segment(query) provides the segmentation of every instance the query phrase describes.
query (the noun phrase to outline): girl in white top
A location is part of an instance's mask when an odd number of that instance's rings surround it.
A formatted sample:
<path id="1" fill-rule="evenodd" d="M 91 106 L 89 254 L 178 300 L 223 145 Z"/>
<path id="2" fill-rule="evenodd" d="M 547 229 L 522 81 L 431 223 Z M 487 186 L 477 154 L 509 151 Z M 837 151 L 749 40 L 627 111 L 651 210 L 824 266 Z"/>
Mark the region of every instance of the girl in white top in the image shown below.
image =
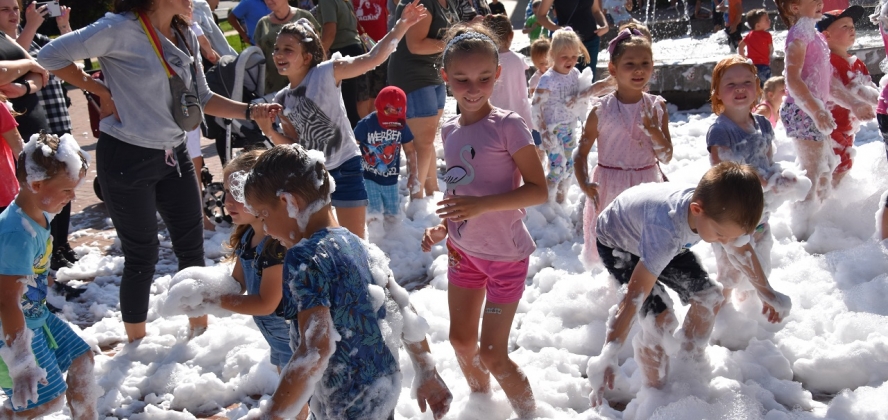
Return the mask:
<path id="1" fill-rule="evenodd" d="M 342 57 L 337 54 L 328 60 L 320 38 L 309 21 L 301 19 L 295 23 L 284 25 L 279 33 L 274 47 L 273 62 L 279 73 L 287 77 L 290 84 L 275 95 L 274 102 L 284 106 L 280 121 L 283 134 L 274 130 L 271 118 L 256 119 L 261 130 L 276 144 L 300 143 L 305 148 L 323 151 L 326 159 L 325 165 L 337 185 L 331 196 L 339 223 L 353 233 L 361 237 L 365 236 L 366 207 L 368 202 L 361 166 L 361 155 L 346 113 L 340 90 L 342 80 L 359 76 L 382 64 L 394 50 L 397 43 L 410 27 L 427 15 L 426 8 L 417 0 L 407 6 L 393 29 L 368 53 L 355 57 Z"/>
<path id="2" fill-rule="evenodd" d="M 508 17 L 504 15 L 491 15 L 485 16 L 484 23 L 496 38 L 500 46 L 499 51 L 499 59 L 502 70 L 500 76 L 495 85 L 493 93 L 490 98 L 491 105 L 503 109 L 513 111 L 523 118 L 529 127 L 531 124 L 531 110 L 529 97 L 523 93 L 528 91 L 528 85 L 525 73 L 529 67 L 525 62 L 525 57 L 510 50 L 511 43 L 514 35 L 511 23 Z"/>

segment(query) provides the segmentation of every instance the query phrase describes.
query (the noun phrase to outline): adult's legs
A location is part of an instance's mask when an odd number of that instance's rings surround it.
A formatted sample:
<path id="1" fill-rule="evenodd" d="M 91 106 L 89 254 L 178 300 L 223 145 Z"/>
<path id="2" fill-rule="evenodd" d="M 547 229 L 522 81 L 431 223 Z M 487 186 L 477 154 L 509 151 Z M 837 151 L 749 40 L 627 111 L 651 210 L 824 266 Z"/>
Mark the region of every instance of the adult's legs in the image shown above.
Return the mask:
<path id="1" fill-rule="evenodd" d="M 407 119 L 407 124 L 414 136 L 414 144 L 417 156 L 417 177 L 423 185 L 423 190 L 411 195 L 412 198 L 421 198 L 425 196 L 431 196 L 434 192 L 438 191 L 437 174 L 437 159 L 435 151 L 434 143 L 440 119 L 444 110 L 439 110 L 436 116 L 415 118 Z"/>
<path id="2" fill-rule="evenodd" d="M 590 67 L 594 77 L 597 73 L 597 67 L 598 55 L 600 47 L 600 36 L 595 36 L 583 42 L 583 44 L 590 54 L 583 62 L 577 64 L 577 68 L 582 72 L 586 67 Z"/>

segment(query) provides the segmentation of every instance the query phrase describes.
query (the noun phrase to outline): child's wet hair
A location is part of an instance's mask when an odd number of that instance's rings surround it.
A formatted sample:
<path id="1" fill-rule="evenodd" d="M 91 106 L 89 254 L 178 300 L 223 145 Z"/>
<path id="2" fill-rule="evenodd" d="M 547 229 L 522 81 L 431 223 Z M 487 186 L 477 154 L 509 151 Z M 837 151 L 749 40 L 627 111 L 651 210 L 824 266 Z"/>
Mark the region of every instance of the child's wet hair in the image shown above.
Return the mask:
<path id="1" fill-rule="evenodd" d="M 778 86 L 785 86 L 785 80 L 783 76 L 774 76 L 764 81 L 763 92 L 768 92 L 768 93 L 776 91 Z"/>
<path id="2" fill-rule="evenodd" d="M 791 6 L 800 2 L 800 0 L 774 0 L 778 11 L 778 15 L 786 26 L 790 28 L 795 24 L 799 17 L 792 13 L 790 9 Z"/>
<path id="3" fill-rule="evenodd" d="M 309 67 L 314 67 L 326 60 L 326 53 L 320 38 L 317 34 L 315 29 L 309 21 L 303 18 L 293 23 L 284 24 L 277 36 L 288 35 L 295 37 L 303 47 L 303 52 L 311 55 L 311 59 Z"/>
<path id="4" fill-rule="evenodd" d="M 691 200 L 698 203 L 703 209 L 706 216 L 718 223 L 734 222 L 747 233 L 752 233 L 760 221 L 764 207 L 764 199 L 762 187 L 757 170 L 752 166 L 730 161 L 724 161 L 709 169 L 698 184 Z"/>
<path id="5" fill-rule="evenodd" d="M 646 34 L 636 27 L 644 25 L 630 24 L 626 24 L 624 29 L 620 30 L 615 38 L 610 41 L 607 48 L 610 55 L 610 62 L 616 65 L 623 54 L 631 48 L 642 48 L 649 52 L 652 58 L 653 54 L 649 30 Z"/>
<path id="6" fill-rule="evenodd" d="M 481 53 L 488 53 L 495 63 L 499 63 L 499 44 L 495 35 L 483 24 L 463 23 L 452 26 L 444 38 L 445 43 L 445 47 L 442 54 L 442 60 L 443 68 L 446 69 L 453 60 L 463 55 Z"/>
<path id="7" fill-rule="evenodd" d="M 511 22 L 505 15 L 495 14 L 489 14 L 484 17 L 483 23 L 490 31 L 494 37 L 495 41 L 502 47 L 509 44 L 511 35 L 513 37 L 513 30 Z"/>
<path id="8" fill-rule="evenodd" d="M 248 203 L 256 203 L 271 204 L 278 200 L 282 193 L 288 193 L 295 197 L 301 198 L 305 203 L 310 204 L 318 201 L 329 202 L 332 190 L 330 176 L 324 165 L 323 160 L 311 155 L 308 151 L 298 144 L 278 145 L 263 153 L 257 160 L 244 185 L 244 196 Z M 322 152 L 315 152 L 322 157 Z"/>
<path id="9" fill-rule="evenodd" d="M 753 9 L 746 13 L 746 26 L 751 30 L 755 30 L 755 26 L 760 22 L 762 18 L 768 15 L 767 10 L 760 8 L 758 9 Z"/>
<path id="10" fill-rule="evenodd" d="M 551 45 L 549 40 L 545 38 L 539 38 L 533 42 L 530 46 L 530 55 L 532 60 L 535 60 L 539 58 L 544 57 L 548 58 L 549 50 L 550 52 Z"/>
<path id="11" fill-rule="evenodd" d="M 591 57 L 588 51 L 577 34 L 572 28 L 567 27 L 556 30 L 553 34 L 550 45 L 550 57 L 553 63 L 555 58 L 563 51 L 569 48 L 579 52 L 579 55 L 586 58 Z"/>
<path id="12" fill-rule="evenodd" d="M 757 67 L 748 59 L 736 54 L 727 57 L 718 62 L 714 68 L 711 79 L 711 94 L 710 99 L 713 113 L 720 115 L 725 109 L 724 103 L 718 96 L 718 91 L 721 80 L 727 70 L 734 66 L 743 66 L 749 70 L 754 77 L 755 93 L 755 101 L 751 104 L 754 108 L 758 101 L 762 96 L 762 89 L 758 77 Z"/>
<path id="13" fill-rule="evenodd" d="M 16 177 L 20 184 L 25 185 L 31 182 L 51 179 L 61 173 L 66 175 L 73 179 L 83 178 L 89 167 L 89 159 L 78 146 L 76 152 L 72 150 L 61 150 L 61 140 L 58 136 L 46 133 L 42 129 L 39 134 L 33 135 L 17 158 Z M 64 153 L 77 153 L 80 161 L 80 170 L 78 176 L 74 177 L 69 171 L 69 166 L 65 160 L 70 156 L 63 156 Z M 73 138 L 67 140 L 73 142 Z"/>

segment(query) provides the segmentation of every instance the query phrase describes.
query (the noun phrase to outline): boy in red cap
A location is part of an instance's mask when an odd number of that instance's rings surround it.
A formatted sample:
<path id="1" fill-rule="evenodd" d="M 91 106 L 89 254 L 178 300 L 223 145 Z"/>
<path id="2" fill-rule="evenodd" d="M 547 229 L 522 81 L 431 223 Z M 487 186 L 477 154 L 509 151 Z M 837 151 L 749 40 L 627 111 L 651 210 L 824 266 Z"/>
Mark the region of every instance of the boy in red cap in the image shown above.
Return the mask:
<path id="1" fill-rule="evenodd" d="M 400 157 L 402 147 L 405 153 L 409 173 L 407 183 L 408 191 L 413 191 L 420 187 L 416 175 L 416 157 L 412 133 L 406 123 L 406 95 L 400 88 L 389 86 L 381 90 L 375 101 L 376 110 L 358 122 L 355 128 L 355 136 L 360 146 L 363 158 L 362 163 L 364 178 L 369 200 L 368 214 L 384 214 L 389 222 L 400 213 L 400 195 L 398 189 L 398 180 L 400 169 Z"/>
<path id="2" fill-rule="evenodd" d="M 825 12 L 816 27 L 822 34 L 831 51 L 830 60 L 834 72 L 830 90 L 832 100 L 828 105 L 837 126 L 831 134 L 834 152 L 840 159 L 833 172 L 832 185 L 834 189 L 852 166 L 852 151 L 855 135 L 859 128 L 858 120 L 867 120 L 875 117 L 875 106 L 878 100 L 879 93 L 868 72 L 866 65 L 856 57 L 848 53 L 848 49 L 854 44 L 856 37 L 854 24 L 864 16 L 864 10 L 861 6 L 855 5 L 843 10 L 837 10 Z"/>

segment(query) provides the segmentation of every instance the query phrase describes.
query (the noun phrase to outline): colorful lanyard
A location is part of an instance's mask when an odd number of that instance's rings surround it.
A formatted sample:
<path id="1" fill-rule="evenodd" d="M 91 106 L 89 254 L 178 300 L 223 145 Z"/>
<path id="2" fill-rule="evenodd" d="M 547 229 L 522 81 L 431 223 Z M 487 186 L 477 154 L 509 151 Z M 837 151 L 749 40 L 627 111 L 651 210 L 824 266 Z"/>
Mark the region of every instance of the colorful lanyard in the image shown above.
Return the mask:
<path id="1" fill-rule="evenodd" d="M 174 73 L 172 68 L 164 58 L 161 44 L 153 27 L 147 17 L 144 13 L 139 13 L 139 20 L 143 28 L 148 37 L 157 56 L 164 66 L 168 78 L 171 78 Z"/>

